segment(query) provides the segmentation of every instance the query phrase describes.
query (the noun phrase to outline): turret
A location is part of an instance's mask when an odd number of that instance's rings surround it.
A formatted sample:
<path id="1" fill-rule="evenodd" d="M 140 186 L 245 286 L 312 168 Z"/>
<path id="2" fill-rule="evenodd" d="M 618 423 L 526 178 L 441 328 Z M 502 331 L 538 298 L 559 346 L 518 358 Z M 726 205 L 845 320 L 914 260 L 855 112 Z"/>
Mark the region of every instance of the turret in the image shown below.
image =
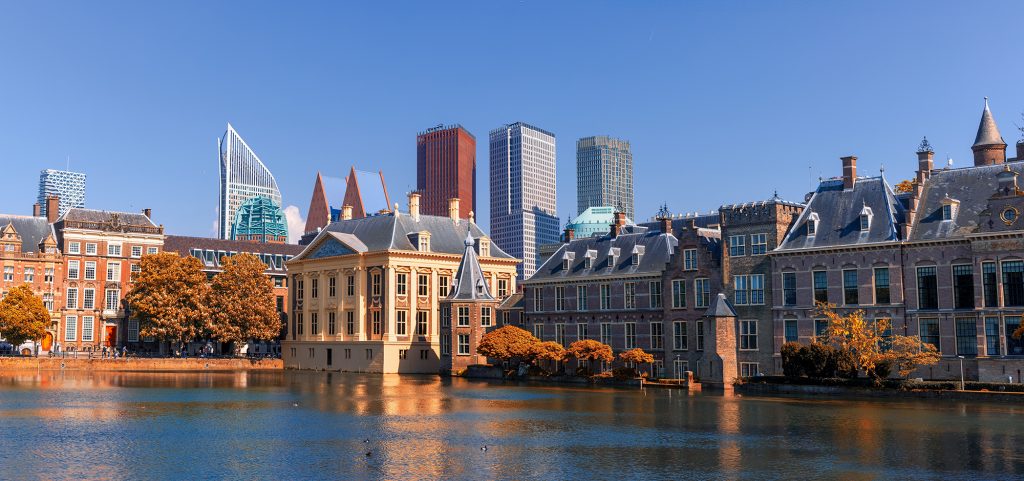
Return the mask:
<path id="1" fill-rule="evenodd" d="M 1004 163 L 1007 144 L 1003 140 L 988 105 L 988 98 L 985 96 L 985 103 L 983 112 L 974 144 L 972 146 L 972 150 L 974 154 L 974 165 L 976 166 L 1000 164 Z"/>

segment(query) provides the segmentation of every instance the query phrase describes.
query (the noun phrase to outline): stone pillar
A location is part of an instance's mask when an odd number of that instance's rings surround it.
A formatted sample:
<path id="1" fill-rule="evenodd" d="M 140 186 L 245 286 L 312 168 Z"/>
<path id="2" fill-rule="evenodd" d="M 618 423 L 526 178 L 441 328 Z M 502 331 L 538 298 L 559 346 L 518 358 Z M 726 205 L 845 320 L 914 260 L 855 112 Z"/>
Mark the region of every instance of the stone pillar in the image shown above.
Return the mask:
<path id="1" fill-rule="evenodd" d="M 386 335 L 383 339 L 389 341 L 395 341 L 396 324 L 395 308 L 393 300 L 396 298 L 396 272 L 393 266 L 387 265 L 384 269 L 383 281 L 385 286 L 381 300 L 382 308 L 382 328 L 386 328 Z M 408 292 L 408 280 L 407 282 L 407 294 Z"/>

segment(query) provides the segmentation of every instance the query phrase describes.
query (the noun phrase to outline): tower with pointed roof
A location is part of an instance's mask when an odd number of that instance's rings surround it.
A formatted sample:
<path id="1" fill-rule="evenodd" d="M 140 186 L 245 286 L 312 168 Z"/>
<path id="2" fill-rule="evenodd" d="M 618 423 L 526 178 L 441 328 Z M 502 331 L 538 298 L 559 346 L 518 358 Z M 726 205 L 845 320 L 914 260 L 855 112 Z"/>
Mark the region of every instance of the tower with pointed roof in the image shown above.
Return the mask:
<path id="1" fill-rule="evenodd" d="M 449 295 L 440 302 L 441 318 L 441 374 L 459 374 L 471 365 L 486 363 L 486 357 L 478 354 L 476 350 L 483 335 L 489 327 L 495 325 L 497 307 L 500 302 L 491 295 L 486 278 L 478 260 L 476 249 L 477 242 L 469 231 L 464 242 L 465 249 L 457 271 L 453 279 Z"/>
<path id="2" fill-rule="evenodd" d="M 985 101 L 984 108 L 975 141 L 972 146 L 972 150 L 974 154 L 974 166 L 1001 164 L 1005 162 L 1006 144 L 1002 138 L 988 105 L 988 98 L 985 96 Z"/>
<path id="3" fill-rule="evenodd" d="M 323 182 L 320 172 L 317 172 L 314 188 L 309 209 L 307 213 L 307 218 L 304 233 L 310 233 L 327 226 L 330 222 L 330 209 Z"/>

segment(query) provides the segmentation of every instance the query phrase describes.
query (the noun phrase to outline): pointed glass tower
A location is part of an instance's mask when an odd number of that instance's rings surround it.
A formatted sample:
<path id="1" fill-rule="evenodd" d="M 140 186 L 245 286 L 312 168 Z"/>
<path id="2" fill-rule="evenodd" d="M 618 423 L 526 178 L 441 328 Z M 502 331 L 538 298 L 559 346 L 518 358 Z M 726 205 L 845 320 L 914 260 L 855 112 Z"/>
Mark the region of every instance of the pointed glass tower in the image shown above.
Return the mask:
<path id="1" fill-rule="evenodd" d="M 278 206 L 282 205 L 281 195 L 275 179 L 269 170 L 229 123 L 223 138 L 218 139 L 220 182 L 218 212 L 218 236 L 223 239 L 232 239 L 232 228 L 238 208 L 248 200 L 257 197 L 267 197 Z"/>

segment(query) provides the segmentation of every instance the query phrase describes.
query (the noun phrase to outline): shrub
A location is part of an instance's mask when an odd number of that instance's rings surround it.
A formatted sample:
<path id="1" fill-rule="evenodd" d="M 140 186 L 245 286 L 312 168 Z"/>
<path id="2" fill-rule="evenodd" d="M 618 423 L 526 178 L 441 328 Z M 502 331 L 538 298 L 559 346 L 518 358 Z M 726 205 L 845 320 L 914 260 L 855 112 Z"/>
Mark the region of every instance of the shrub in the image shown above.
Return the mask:
<path id="1" fill-rule="evenodd" d="M 849 350 L 833 348 L 836 368 L 835 376 L 841 378 L 858 378 L 858 370 L 857 361 L 855 355 Z"/>
<path id="2" fill-rule="evenodd" d="M 837 370 L 837 358 L 835 348 L 821 343 L 813 343 L 805 347 L 806 351 L 806 355 L 804 355 L 804 371 L 809 377 L 816 378 L 827 378 L 834 377 Z"/>
<path id="3" fill-rule="evenodd" d="M 874 365 L 874 373 L 877 379 L 885 379 L 889 377 L 892 373 L 893 363 L 887 359 L 882 361 L 878 362 Z"/>
<path id="4" fill-rule="evenodd" d="M 804 374 L 801 350 L 805 347 L 797 342 L 787 342 L 782 345 L 780 352 L 784 376 L 790 377 L 798 377 Z"/>
<path id="5" fill-rule="evenodd" d="M 617 380 L 627 380 L 636 378 L 636 373 L 635 369 L 623 366 L 624 367 L 617 367 L 613 368 L 612 372 L 612 376 Z"/>

